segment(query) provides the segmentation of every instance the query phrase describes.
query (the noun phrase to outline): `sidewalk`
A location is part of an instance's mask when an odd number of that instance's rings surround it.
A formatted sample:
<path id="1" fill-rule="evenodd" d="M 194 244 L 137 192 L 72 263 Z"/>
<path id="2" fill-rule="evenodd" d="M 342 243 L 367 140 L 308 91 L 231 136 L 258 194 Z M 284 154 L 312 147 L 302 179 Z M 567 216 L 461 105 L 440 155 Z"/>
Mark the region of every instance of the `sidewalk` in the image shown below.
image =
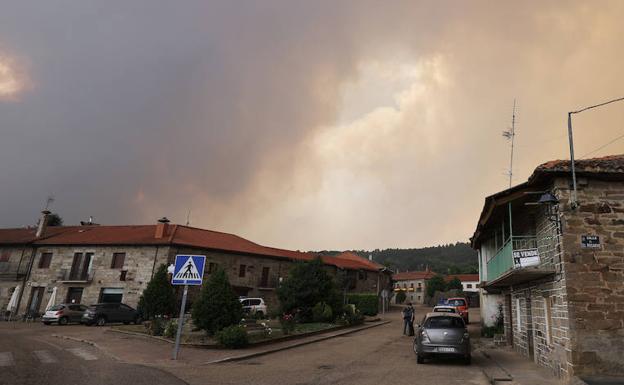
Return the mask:
<path id="1" fill-rule="evenodd" d="M 310 344 L 380 326 L 388 323 L 391 321 L 379 321 L 364 324 L 358 327 L 335 331 L 283 342 L 237 350 L 225 349 L 206 349 L 190 347 L 181 347 L 177 362 L 171 359 L 173 345 L 167 342 L 112 332 L 108 331 L 108 328 L 78 328 L 72 329 L 66 328 L 51 336 L 58 338 L 63 338 L 90 344 L 96 347 L 108 355 L 123 362 L 164 367 L 174 367 L 192 365 L 203 365 L 242 360 Z"/>
<path id="2" fill-rule="evenodd" d="M 509 347 L 493 348 L 486 347 L 479 349 L 478 354 L 482 355 L 486 358 L 482 362 L 481 368 L 492 384 L 527 385 L 532 385 L 536 384 L 545 385 L 563 385 L 565 382 L 556 378 L 550 370 L 536 364 L 532 361 L 514 351 Z"/>

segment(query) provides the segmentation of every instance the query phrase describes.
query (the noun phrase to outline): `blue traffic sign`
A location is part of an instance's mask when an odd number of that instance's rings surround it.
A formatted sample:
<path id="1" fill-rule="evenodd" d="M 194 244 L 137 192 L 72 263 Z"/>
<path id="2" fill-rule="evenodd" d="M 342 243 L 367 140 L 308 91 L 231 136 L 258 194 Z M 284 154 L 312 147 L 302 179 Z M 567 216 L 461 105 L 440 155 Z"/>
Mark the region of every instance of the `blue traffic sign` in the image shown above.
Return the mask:
<path id="1" fill-rule="evenodd" d="M 199 255 L 176 255 L 175 266 L 172 281 L 172 285 L 201 285 L 203 277 L 205 262 L 205 256 Z"/>

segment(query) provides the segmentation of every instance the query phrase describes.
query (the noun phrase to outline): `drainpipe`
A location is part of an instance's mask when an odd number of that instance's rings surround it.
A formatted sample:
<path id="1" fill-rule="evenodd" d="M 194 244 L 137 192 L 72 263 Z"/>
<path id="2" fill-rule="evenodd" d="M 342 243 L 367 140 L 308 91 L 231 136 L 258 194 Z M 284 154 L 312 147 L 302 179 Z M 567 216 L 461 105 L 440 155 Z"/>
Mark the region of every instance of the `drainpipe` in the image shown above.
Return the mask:
<path id="1" fill-rule="evenodd" d="M 510 230 L 509 233 L 510 240 L 512 243 L 512 250 L 513 248 L 513 237 L 512 218 L 512 209 L 511 202 L 508 203 L 509 221 Z"/>

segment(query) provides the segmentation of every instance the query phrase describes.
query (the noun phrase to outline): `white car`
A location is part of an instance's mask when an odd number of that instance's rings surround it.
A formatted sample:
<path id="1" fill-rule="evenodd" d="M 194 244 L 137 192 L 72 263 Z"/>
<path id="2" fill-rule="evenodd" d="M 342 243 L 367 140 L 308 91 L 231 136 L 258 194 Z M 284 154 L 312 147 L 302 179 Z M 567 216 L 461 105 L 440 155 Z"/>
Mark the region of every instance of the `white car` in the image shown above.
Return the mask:
<path id="1" fill-rule="evenodd" d="M 253 314 L 263 316 L 267 314 L 267 308 L 263 299 L 261 298 L 241 298 L 240 301 L 243 307 L 243 311 L 247 314 Z"/>
<path id="2" fill-rule="evenodd" d="M 457 313 L 457 312 L 456 308 L 452 306 L 439 305 L 434 307 L 433 312 L 438 312 L 453 313 Z"/>

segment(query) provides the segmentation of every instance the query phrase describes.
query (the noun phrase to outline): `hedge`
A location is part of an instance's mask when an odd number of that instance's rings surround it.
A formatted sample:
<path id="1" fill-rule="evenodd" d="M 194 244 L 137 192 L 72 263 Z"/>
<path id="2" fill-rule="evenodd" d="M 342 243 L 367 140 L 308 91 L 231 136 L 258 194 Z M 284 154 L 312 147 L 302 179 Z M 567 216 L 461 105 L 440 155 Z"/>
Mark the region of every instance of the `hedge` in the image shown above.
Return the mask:
<path id="1" fill-rule="evenodd" d="M 374 294 L 347 294 L 347 302 L 354 305 L 363 315 L 370 316 L 374 316 L 378 314 L 378 296 Z"/>

